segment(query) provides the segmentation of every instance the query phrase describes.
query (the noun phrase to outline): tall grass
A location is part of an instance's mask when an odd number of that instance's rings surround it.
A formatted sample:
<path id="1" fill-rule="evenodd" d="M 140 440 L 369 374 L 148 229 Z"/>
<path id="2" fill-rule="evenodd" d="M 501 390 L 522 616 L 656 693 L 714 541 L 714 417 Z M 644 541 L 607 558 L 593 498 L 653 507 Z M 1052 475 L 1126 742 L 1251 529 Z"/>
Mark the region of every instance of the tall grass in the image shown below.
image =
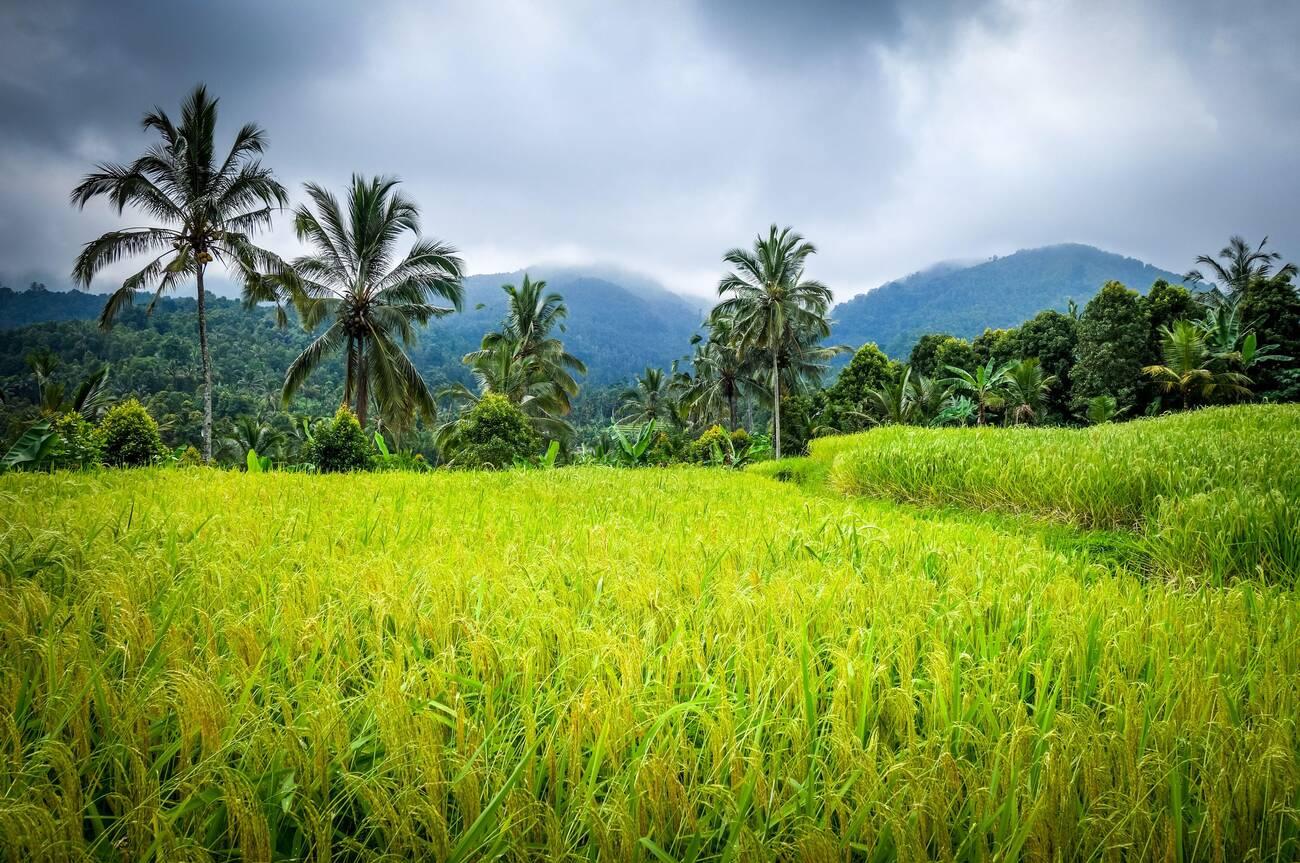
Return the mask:
<path id="1" fill-rule="evenodd" d="M 629 472 L 593 468 L 496 474 L 330 476 L 154 471 L 0 478 L 0 847 L 9 860 L 369 860 L 390 859 L 815 860 L 1294 860 L 1299 854 L 1300 603 L 1292 591 L 1249 583 L 1195 592 L 1054 552 L 1032 540 L 904 514 L 885 505 L 805 496 L 796 488 L 737 473 L 690 470 Z"/>
<path id="2" fill-rule="evenodd" d="M 1060 518 L 1087 528 L 1132 528 L 1145 535 L 1153 562 L 1160 568 L 1215 581 L 1252 575 L 1294 584 L 1300 572 L 1300 405 L 1218 408 L 1086 429 L 989 428 L 936 430 L 889 426 L 858 435 L 814 441 L 813 459 L 830 465 L 830 484 L 842 491 L 931 504 L 957 504 Z"/>

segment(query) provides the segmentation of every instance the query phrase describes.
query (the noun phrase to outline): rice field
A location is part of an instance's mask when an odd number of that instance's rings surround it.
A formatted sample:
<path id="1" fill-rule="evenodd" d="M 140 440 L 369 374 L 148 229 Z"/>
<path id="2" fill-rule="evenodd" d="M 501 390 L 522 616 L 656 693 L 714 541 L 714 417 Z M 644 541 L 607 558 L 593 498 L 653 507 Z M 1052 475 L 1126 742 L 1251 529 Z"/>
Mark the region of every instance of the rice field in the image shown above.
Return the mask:
<path id="1" fill-rule="evenodd" d="M 954 516 L 918 517 L 893 504 L 817 495 L 752 474 L 700 469 L 573 469 L 479 474 L 320 476 L 157 470 L 0 477 L 0 848 L 6 860 L 954 860 L 1293 860 L 1300 856 L 1300 603 L 1290 587 L 1261 580 L 1198 588 L 1129 571 L 1030 532 L 1005 531 Z"/>
<path id="2" fill-rule="evenodd" d="M 1222 407 L 1085 429 L 1010 428 L 923 429 L 895 426 L 813 442 L 812 457 L 836 491 L 931 505 L 956 505 L 1057 518 L 1084 528 L 1133 530 L 1142 536 L 1153 569 L 1215 583 L 1243 576 L 1294 584 L 1300 576 L 1300 405 Z"/>

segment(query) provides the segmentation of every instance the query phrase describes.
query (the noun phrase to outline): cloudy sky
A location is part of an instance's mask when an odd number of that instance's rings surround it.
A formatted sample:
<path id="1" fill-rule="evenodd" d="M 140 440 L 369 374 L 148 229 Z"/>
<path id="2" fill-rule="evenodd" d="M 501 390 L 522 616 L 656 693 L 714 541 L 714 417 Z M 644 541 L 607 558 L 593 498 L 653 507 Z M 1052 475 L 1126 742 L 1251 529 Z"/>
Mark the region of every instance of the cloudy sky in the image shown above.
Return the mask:
<path id="1" fill-rule="evenodd" d="M 306 179 L 338 188 L 352 172 L 396 174 L 424 210 L 425 232 L 457 244 L 473 272 L 504 272 L 535 263 L 612 263 L 649 274 L 680 293 L 711 293 L 722 270 L 720 255 L 774 221 L 794 226 L 820 246 L 811 271 L 844 298 L 945 258 L 974 259 L 1058 241 L 1086 242 L 1179 271 L 1236 232 L 1271 242 L 1291 259 L 1300 258 L 1300 2 L 1257 2 L 857 2 L 352 2 L 0 0 L 0 281 L 19 287 L 34 277 L 64 288 L 79 244 L 122 222 L 103 202 L 79 212 L 67 204 L 70 188 L 96 161 L 129 160 L 150 143 L 137 121 L 154 104 L 174 112 L 192 84 L 203 80 L 220 98 L 226 141 L 237 124 L 255 119 L 271 136 L 266 160 L 298 198 Z M 290 255 L 297 246 L 283 218 L 264 244 Z"/>

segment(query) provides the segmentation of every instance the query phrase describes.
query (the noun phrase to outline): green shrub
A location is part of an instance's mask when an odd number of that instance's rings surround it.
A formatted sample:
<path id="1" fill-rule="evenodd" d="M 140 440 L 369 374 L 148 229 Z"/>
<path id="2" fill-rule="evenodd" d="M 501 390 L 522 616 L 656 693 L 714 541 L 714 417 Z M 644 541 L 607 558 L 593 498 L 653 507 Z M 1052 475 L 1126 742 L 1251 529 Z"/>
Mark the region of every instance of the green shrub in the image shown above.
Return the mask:
<path id="1" fill-rule="evenodd" d="M 372 465 L 375 470 L 383 472 L 424 472 L 430 469 L 429 465 L 422 454 L 406 452 L 393 453 L 376 455 L 372 460 Z"/>
<path id="2" fill-rule="evenodd" d="M 108 410 L 101 421 L 96 433 L 101 448 L 104 463 L 112 466 L 133 467 L 154 464 L 166 455 L 157 424 L 144 407 L 135 399 L 129 399 Z"/>
<path id="3" fill-rule="evenodd" d="M 458 422 L 452 442 L 453 458 L 449 461 L 453 466 L 480 469 L 498 469 L 511 467 L 517 459 L 533 459 L 543 450 L 541 440 L 522 411 L 501 395 L 490 393 L 483 396 Z"/>
<path id="4" fill-rule="evenodd" d="M 202 457 L 198 450 L 190 444 L 183 451 L 177 460 L 178 467 L 194 467 L 203 465 Z"/>
<path id="5" fill-rule="evenodd" d="M 102 464 L 103 446 L 92 424 L 75 411 L 64 414 L 51 421 L 51 430 L 59 436 L 60 442 L 58 452 L 53 458 L 54 468 L 82 469 Z"/>
<path id="6" fill-rule="evenodd" d="M 347 406 L 343 405 L 338 410 L 332 420 L 321 420 L 313 431 L 313 439 L 306 448 L 307 459 L 322 473 L 364 471 L 371 467 L 371 447 L 356 417 Z"/>
<path id="7" fill-rule="evenodd" d="M 685 449 L 684 460 L 695 464 L 710 464 L 716 462 L 715 447 L 727 460 L 731 453 L 742 454 L 747 450 L 750 444 L 750 435 L 743 429 L 738 429 L 730 433 L 720 425 L 714 425 L 701 434 L 698 438 L 688 444 Z"/>
<path id="8" fill-rule="evenodd" d="M 674 435 L 665 430 L 660 430 L 655 433 L 654 439 L 645 457 L 646 462 L 654 465 L 665 466 L 680 461 L 682 457 L 683 441 L 680 435 Z"/>

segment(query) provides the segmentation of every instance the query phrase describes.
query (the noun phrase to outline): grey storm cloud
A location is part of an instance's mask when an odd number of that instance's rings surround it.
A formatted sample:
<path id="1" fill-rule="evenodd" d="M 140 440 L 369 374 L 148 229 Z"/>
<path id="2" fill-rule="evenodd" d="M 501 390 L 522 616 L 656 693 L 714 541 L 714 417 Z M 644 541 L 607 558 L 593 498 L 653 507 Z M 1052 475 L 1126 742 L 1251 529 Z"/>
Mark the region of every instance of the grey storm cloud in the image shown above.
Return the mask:
<path id="1" fill-rule="evenodd" d="M 844 297 L 942 259 L 983 257 L 1052 242 L 1087 242 L 1178 270 L 1234 233 L 1263 236 L 1292 258 L 1300 257 L 1300 157 L 1295 142 L 1300 131 L 1300 4 L 1180 2 L 771 2 L 557 3 L 127 2 L 6 0 L 0 7 L 0 280 L 16 285 L 36 277 L 62 288 L 79 244 L 122 221 L 101 203 L 78 212 L 66 202 L 72 185 L 98 161 L 129 160 L 147 144 L 138 118 L 155 104 L 172 111 L 199 80 L 219 96 L 227 136 L 246 119 L 262 123 L 272 140 L 265 159 L 296 192 L 307 179 L 337 187 L 353 172 L 396 174 L 424 210 L 425 230 L 460 246 L 473 272 L 505 271 L 536 263 L 609 263 L 647 273 L 680 292 L 709 293 L 721 271 L 720 254 L 774 221 L 795 226 L 820 246 L 814 272 Z M 297 246 L 283 217 L 265 243 L 289 255 Z"/>

